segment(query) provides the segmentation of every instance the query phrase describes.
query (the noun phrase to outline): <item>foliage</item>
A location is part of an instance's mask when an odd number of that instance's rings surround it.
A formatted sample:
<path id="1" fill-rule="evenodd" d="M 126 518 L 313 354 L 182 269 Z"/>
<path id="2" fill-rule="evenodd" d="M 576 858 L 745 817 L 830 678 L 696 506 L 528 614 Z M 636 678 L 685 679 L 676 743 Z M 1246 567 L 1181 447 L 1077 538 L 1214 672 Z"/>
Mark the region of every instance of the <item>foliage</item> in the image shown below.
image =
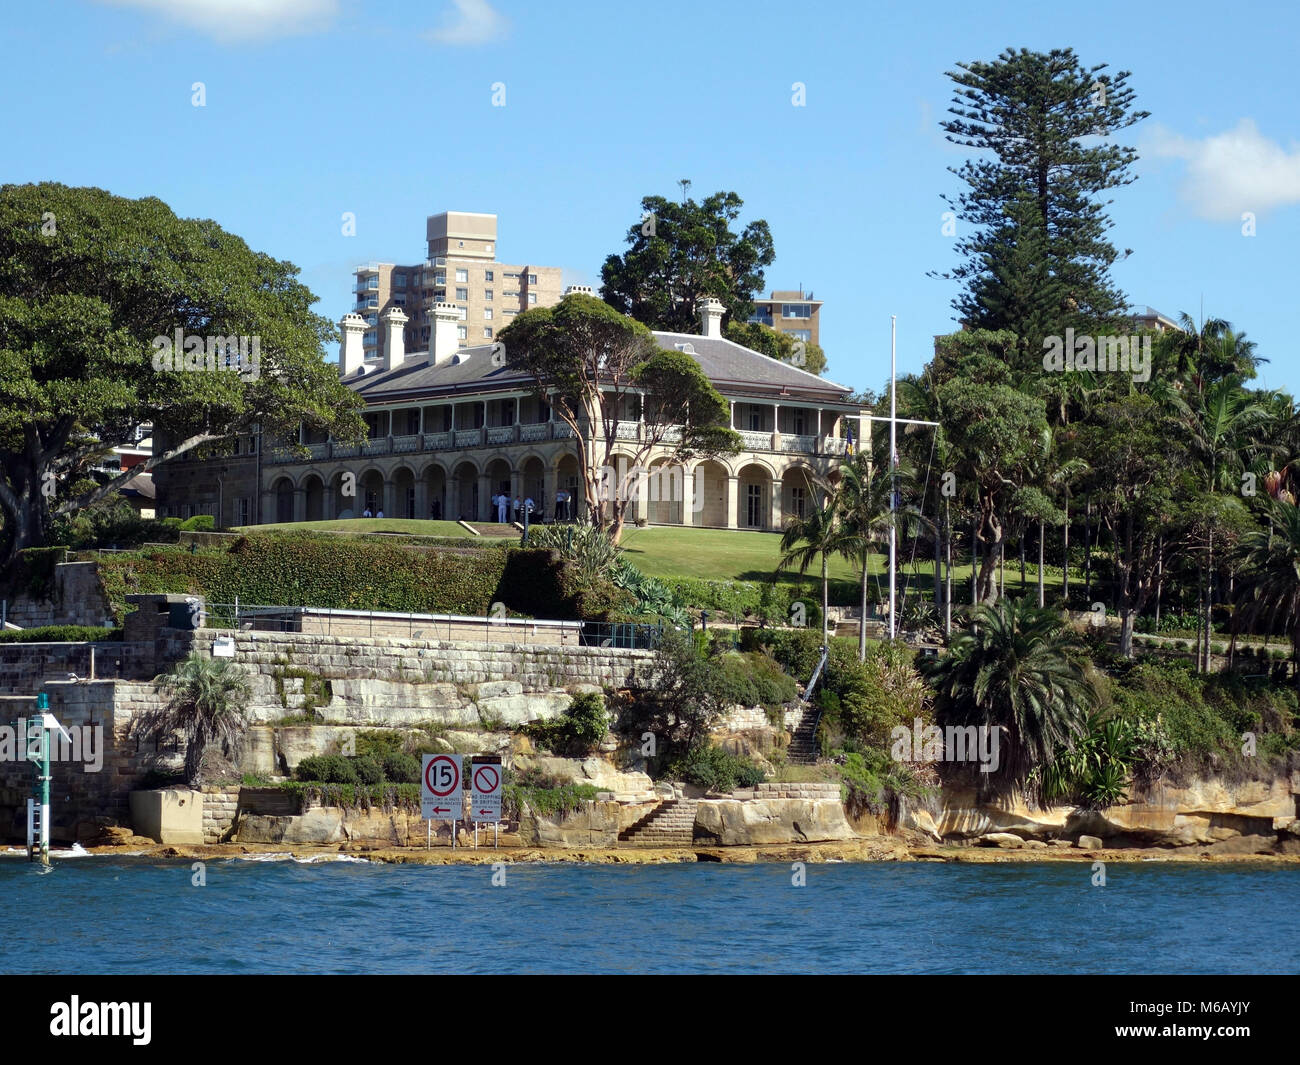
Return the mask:
<path id="1" fill-rule="evenodd" d="M 596 798 L 600 791 L 593 785 L 562 781 L 533 767 L 518 771 L 506 770 L 502 790 L 502 815 L 509 819 L 518 818 L 526 805 L 535 814 L 551 818 L 563 817 Z"/>
<path id="2" fill-rule="evenodd" d="M 203 595 L 209 603 L 243 603 L 277 605 L 306 605 L 347 609 L 446 613 L 486 616 L 495 601 L 523 615 L 565 619 L 584 616 L 574 592 L 566 587 L 562 565 L 547 551 L 513 549 L 461 552 L 430 550 L 306 533 L 279 533 L 238 539 L 230 549 L 202 548 L 195 553 L 178 549 L 153 549 L 104 557 L 98 561 L 101 578 L 115 613 L 121 617 L 127 592 L 183 592 Z"/>
<path id="3" fill-rule="evenodd" d="M 326 783 L 352 784 L 359 783 L 360 775 L 354 758 L 340 755 L 319 755 L 307 757 L 301 760 L 295 770 L 295 775 L 299 780 Z M 366 781 L 366 783 L 376 783 L 376 781 Z"/>
<path id="4" fill-rule="evenodd" d="M 915 667 L 912 652 L 900 642 L 882 642 L 869 645 L 866 657 L 861 663 L 846 645 L 833 643 L 828 658 L 825 686 L 819 696 L 825 712 L 824 723 L 856 748 L 888 749 L 893 728 L 901 726 L 911 731 L 917 718 L 927 725 L 931 717 L 929 689 Z"/>
<path id="5" fill-rule="evenodd" d="M 178 519 L 145 519 L 125 498 L 115 494 L 70 514 L 55 516 L 51 522 L 51 538 L 76 550 L 84 550 L 105 547 L 127 548 L 147 543 L 176 543 L 182 522 Z"/>
<path id="6" fill-rule="evenodd" d="M 724 336 L 733 342 L 810 373 L 819 375 L 825 373 L 827 366 L 825 354 L 820 345 L 809 342 L 801 342 L 803 347 L 796 347 L 796 341 L 790 333 L 770 327 L 761 322 L 738 321 L 733 318 L 723 329 Z"/>
<path id="7" fill-rule="evenodd" d="M 122 628 L 106 628 L 87 626 L 65 625 L 52 625 L 20 630 L 11 630 L 0 632 L 0 642 L 72 642 L 95 641 L 120 641 L 124 637 Z"/>
<path id="8" fill-rule="evenodd" d="M 840 774 L 842 800 L 851 817 L 867 812 L 881 814 L 888 810 L 899 797 L 918 797 L 923 794 L 923 789 L 907 764 L 894 761 L 885 751 L 878 749 L 868 750 L 840 753 L 834 756 Z"/>
<path id="9" fill-rule="evenodd" d="M 729 653 L 719 656 L 716 661 L 717 677 L 716 683 L 720 697 L 728 702 L 744 706 L 760 706 L 771 709 L 780 707 L 797 699 L 795 679 L 785 673 L 772 656 L 756 651 L 744 653 Z"/>
<path id="10" fill-rule="evenodd" d="M 589 754 L 607 735 L 610 717 L 604 696 L 595 692 L 584 692 L 573 696 L 559 719 L 525 725 L 520 730 L 544 748 L 560 755 L 580 757 Z"/>
<path id="11" fill-rule="evenodd" d="M 1051 763 L 1083 729 L 1087 714 L 1097 702 L 1097 690 L 1085 671 L 1078 645 L 1057 615 L 1032 607 L 1024 600 L 1003 599 L 994 605 L 982 604 L 972 612 L 968 626 L 953 634 L 946 654 L 924 661 L 924 672 L 935 688 L 936 719 L 941 725 L 982 726 L 1002 729 L 1005 752 L 997 776 L 1013 785 L 1025 781 L 1034 769 Z"/>
<path id="12" fill-rule="evenodd" d="M 98 484 L 84 475 L 111 447 L 133 443 L 137 425 L 155 422 L 155 449 L 143 470 L 220 443 L 256 422 L 270 435 L 287 436 L 303 422 L 347 440 L 361 434 L 360 399 L 339 381 L 336 366 L 323 360 L 323 344 L 335 338 L 332 324 L 309 310 L 316 298 L 296 279 L 297 267 L 251 250 L 243 241 L 208 220 L 179 219 L 158 198 L 124 199 L 99 189 L 44 183 L 0 186 L 0 531 L 8 565 L 18 549 L 46 544 L 53 514 L 71 514 L 114 493 L 142 468 L 136 467 Z M 190 338 L 258 338 L 257 372 L 178 372 L 158 368 L 156 338 L 172 339 L 178 331 Z M 52 501 L 44 491 L 47 482 L 57 486 Z"/>
<path id="13" fill-rule="evenodd" d="M 236 757 L 248 724 L 245 713 L 252 692 L 247 674 L 231 660 L 206 658 L 194 651 L 168 672 L 153 679 L 166 701 L 146 710 L 131 721 L 131 734 L 160 743 L 178 736 L 185 745 L 185 777 L 192 786 L 201 783 L 204 757 L 210 749 L 218 749 L 228 760 Z"/>
<path id="14" fill-rule="evenodd" d="M 763 269 L 774 261 L 774 248 L 766 221 L 751 221 L 738 233 L 731 229 L 744 203 L 734 192 L 718 192 L 698 202 L 683 195 L 680 201 L 649 195 L 641 200 L 642 216 L 627 231 L 628 250 L 622 255 L 612 254 L 603 263 L 601 295 L 611 306 L 654 329 L 682 333 L 701 333 L 697 309 L 705 297 L 716 297 L 723 305 L 728 321 L 746 322 L 753 312 L 753 298 L 763 287 Z"/>
<path id="15" fill-rule="evenodd" d="M 761 768 L 748 759 L 730 753 L 715 745 L 702 744 L 692 747 L 679 757 L 668 760 L 663 766 L 660 775 L 667 778 L 686 782 L 716 793 L 728 793 L 739 788 L 749 788 L 765 781 L 765 775 Z"/>
<path id="16" fill-rule="evenodd" d="M 1115 804 L 1125 797 L 1127 784 L 1133 770 L 1133 757 L 1139 746 L 1138 730 L 1131 720 L 1116 715 L 1104 719 L 1098 713 L 1089 718 L 1082 734 L 1049 764 L 1042 768 L 1042 792 L 1045 800 L 1070 799 L 1087 806 L 1099 808 Z"/>

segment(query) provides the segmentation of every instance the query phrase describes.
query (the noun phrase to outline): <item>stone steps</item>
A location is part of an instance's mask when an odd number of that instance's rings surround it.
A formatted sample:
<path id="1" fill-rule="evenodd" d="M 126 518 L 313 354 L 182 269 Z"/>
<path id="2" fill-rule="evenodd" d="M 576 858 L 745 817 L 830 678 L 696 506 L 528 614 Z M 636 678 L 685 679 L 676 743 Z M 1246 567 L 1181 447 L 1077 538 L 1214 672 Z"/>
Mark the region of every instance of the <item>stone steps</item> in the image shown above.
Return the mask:
<path id="1" fill-rule="evenodd" d="M 816 728 L 819 718 L 818 712 L 810 707 L 804 709 L 798 722 L 793 729 L 791 742 L 787 752 L 787 762 L 791 764 L 813 765 L 816 761 L 818 753 L 816 742 Z"/>
<path id="2" fill-rule="evenodd" d="M 693 841 L 695 820 L 698 804 L 698 800 L 667 800 L 636 823 L 619 833 L 619 843 L 634 846 L 689 846 Z"/>

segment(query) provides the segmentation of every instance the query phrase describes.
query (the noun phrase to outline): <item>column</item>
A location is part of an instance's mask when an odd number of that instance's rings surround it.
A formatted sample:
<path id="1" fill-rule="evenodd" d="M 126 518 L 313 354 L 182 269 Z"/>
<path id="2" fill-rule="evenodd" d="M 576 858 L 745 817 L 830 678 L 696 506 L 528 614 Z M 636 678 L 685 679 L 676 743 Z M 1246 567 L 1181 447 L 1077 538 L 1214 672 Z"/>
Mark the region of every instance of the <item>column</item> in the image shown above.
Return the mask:
<path id="1" fill-rule="evenodd" d="M 385 517 L 397 517 L 398 489 L 396 483 L 386 473 L 381 493 L 381 504 Z"/>
<path id="2" fill-rule="evenodd" d="M 325 520 L 332 520 L 337 517 L 338 507 L 337 502 L 338 490 L 335 484 L 335 478 L 332 476 L 325 479 L 322 494 L 322 515 Z"/>
<path id="3" fill-rule="evenodd" d="M 771 483 L 771 530 L 776 531 L 781 531 L 783 526 L 783 481 L 775 478 Z"/>
<path id="4" fill-rule="evenodd" d="M 473 521 L 493 520 L 494 516 L 489 514 L 485 520 L 484 511 L 490 508 L 490 498 L 492 494 L 489 485 L 489 476 L 485 473 L 480 473 L 477 480 L 478 486 L 478 498 Z"/>
<path id="5" fill-rule="evenodd" d="M 293 491 L 293 520 L 296 522 L 301 522 L 306 520 L 306 491 L 302 488 L 295 488 Z"/>
<path id="6" fill-rule="evenodd" d="M 633 486 L 636 493 L 636 498 L 633 506 L 634 514 L 634 520 L 639 523 L 648 523 L 649 517 L 649 504 L 652 480 L 648 466 L 635 480 Z M 655 486 L 658 493 L 664 492 L 663 483 L 668 477 L 663 477 Z M 659 467 L 661 471 L 667 467 Z"/>
<path id="7" fill-rule="evenodd" d="M 444 519 L 454 521 L 460 519 L 460 487 L 459 478 L 451 475 L 446 482 L 446 499 L 443 514 Z"/>
<path id="8" fill-rule="evenodd" d="M 429 494 L 427 477 L 420 477 L 414 483 L 414 517 L 426 520 L 429 516 Z"/>
<path id="9" fill-rule="evenodd" d="M 553 521 L 555 515 L 558 474 L 555 468 L 550 465 L 544 466 L 543 489 L 546 500 L 546 505 L 549 509 L 548 513 L 542 516 L 544 521 Z"/>
<path id="10" fill-rule="evenodd" d="M 682 480 L 681 525 L 686 526 L 692 526 L 696 524 L 697 504 L 697 499 L 694 474 L 688 469 L 684 468 Z"/>
<path id="11" fill-rule="evenodd" d="M 739 478 L 733 475 L 725 478 L 726 506 L 726 529 L 738 529 L 738 500 Z"/>
<path id="12" fill-rule="evenodd" d="M 781 442 L 779 412 L 780 410 L 779 404 L 773 404 L 773 413 L 774 415 L 772 437 L 772 451 L 780 451 L 781 447 Z"/>
<path id="13" fill-rule="evenodd" d="M 278 509 L 277 492 L 268 489 L 261 492 L 261 506 L 260 517 L 261 523 L 271 524 L 278 522 Z"/>

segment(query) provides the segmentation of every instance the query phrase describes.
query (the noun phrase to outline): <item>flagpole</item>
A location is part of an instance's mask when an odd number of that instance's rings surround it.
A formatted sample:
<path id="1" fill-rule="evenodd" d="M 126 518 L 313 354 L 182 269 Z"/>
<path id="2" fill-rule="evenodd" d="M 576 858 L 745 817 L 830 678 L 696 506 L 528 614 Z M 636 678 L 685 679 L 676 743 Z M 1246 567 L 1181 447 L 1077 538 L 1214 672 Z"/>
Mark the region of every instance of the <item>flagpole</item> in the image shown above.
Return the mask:
<path id="1" fill-rule="evenodd" d="M 896 628 L 896 542 L 895 511 L 897 495 L 896 476 L 897 469 L 896 454 L 896 315 L 891 315 L 891 370 L 890 393 L 890 457 L 891 479 L 889 541 L 889 637 L 891 641 L 895 638 Z"/>

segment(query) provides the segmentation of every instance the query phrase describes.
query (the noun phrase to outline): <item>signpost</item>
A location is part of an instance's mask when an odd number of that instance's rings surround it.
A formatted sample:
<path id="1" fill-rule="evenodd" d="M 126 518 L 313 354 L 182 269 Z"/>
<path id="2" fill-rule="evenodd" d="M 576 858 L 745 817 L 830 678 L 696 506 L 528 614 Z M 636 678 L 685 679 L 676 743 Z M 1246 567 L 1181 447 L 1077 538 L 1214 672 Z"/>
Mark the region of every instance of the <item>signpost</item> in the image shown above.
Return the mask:
<path id="1" fill-rule="evenodd" d="M 478 823 L 491 821 L 494 825 L 494 848 L 498 845 L 502 805 L 503 774 L 500 755 L 473 756 L 471 767 L 471 816 L 475 825 L 475 847 L 477 843 Z"/>
<path id="2" fill-rule="evenodd" d="M 433 755 L 425 754 L 423 758 L 421 796 L 422 817 L 429 822 L 427 829 L 427 846 L 431 841 L 431 821 L 436 820 L 446 820 L 451 822 L 452 829 L 451 836 L 453 850 L 456 844 L 456 825 L 461 816 L 463 803 L 460 755 L 437 754 Z"/>
<path id="3" fill-rule="evenodd" d="M 24 754 L 27 760 L 35 762 L 38 772 L 32 795 L 27 804 L 27 844 L 29 861 L 40 860 L 43 865 L 49 866 L 50 772 L 50 733 L 56 731 L 70 742 L 68 733 L 49 711 L 49 699 L 45 691 L 37 695 L 37 716 L 27 721 Z"/>

